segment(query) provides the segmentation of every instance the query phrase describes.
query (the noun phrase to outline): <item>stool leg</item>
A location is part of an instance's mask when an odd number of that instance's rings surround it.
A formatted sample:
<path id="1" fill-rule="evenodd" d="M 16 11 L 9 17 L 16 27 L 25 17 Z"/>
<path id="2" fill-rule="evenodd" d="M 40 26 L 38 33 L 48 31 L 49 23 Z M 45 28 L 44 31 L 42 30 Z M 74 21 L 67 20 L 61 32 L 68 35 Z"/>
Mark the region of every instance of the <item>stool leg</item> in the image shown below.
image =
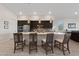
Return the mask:
<path id="1" fill-rule="evenodd" d="M 67 49 L 70 55 L 69 44 L 67 44 L 67 45 Z"/>
<path id="2" fill-rule="evenodd" d="M 51 46 L 52 53 L 54 53 L 53 48 L 53 43 Z"/>
<path id="3" fill-rule="evenodd" d="M 14 43 L 14 52 L 15 54 L 16 47 L 16 43 Z"/>
<path id="4" fill-rule="evenodd" d="M 29 44 L 29 55 L 30 53 L 30 42 Z"/>
<path id="5" fill-rule="evenodd" d="M 62 43 L 62 47 L 63 55 L 65 55 L 64 46 Z"/>

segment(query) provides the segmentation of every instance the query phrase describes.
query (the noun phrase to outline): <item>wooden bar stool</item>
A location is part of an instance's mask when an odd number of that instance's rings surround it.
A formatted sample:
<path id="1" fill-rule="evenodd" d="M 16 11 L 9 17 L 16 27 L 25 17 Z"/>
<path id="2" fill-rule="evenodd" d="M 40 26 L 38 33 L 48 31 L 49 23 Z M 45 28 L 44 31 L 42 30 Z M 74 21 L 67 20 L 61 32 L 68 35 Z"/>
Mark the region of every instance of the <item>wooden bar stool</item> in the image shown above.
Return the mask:
<path id="1" fill-rule="evenodd" d="M 69 45 L 69 41 L 71 34 L 71 33 L 66 32 L 64 36 L 64 39 L 56 39 L 54 42 L 54 47 L 57 47 L 62 50 L 64 55 L 65 55 L 65 51 L 68 51 L 70 55 Z M 66 45 L 66 46 L 65 47 L 65 45 Z"/>
<path id="2" fill-rule="evenodd" d="M 52 51 L 52 54 L 54 52 L 53 49 L 53 35 L 55 34 L 51 33 L 48 33 L 46 36 L 46 41 L 45 39 L 43 40 L 42 41 L 42 46 L 46 53 L 46 56 L 48 51 Z"/>
<path id="3" fill-rule="evenodd" d="M 32 50 L 36 50 L 37 53 L 37 33 L 30 33 L 29 36 L 29 55 Z"/>
<path id="4" fill-rule="evenodd" d="M 22 49 L 23 52 L 23 48 L 25 44 L 25 40 L 23 40 L 23 34 L 21 33 L 16 33 L 12 34 L 14 35 L 14 52 L 15 54 L 15 50 Z"/>

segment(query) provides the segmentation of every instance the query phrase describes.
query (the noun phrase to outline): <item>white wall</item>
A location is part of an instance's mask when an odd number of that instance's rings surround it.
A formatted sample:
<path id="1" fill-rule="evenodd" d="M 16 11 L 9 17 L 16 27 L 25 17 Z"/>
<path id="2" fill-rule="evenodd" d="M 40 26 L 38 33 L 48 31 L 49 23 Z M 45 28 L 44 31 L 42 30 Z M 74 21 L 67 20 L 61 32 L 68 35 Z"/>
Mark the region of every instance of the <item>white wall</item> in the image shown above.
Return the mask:
<path id="1" fill-rule="evenodd" d="M 58 28 L 59 23 L 58 25 L 58 23 L 61 21 L 65 22 L 64 23 L 64 26 L 63 31 L 67 30 L 65 29 L 72 30 L 79 30 L 79 19 L 77 18 L 65 18 L 63 19 L 55 19 L 54 22 L 53 26 L 55 26 L 55 30 L 58 31 L 59 31 Z M 76 23 L 76 28 L 74 29 L 69 29 L 68 27 L 68 23 Z"/>
<path id="2" fill-rule="evenodd" d="M 72 18 L 70 19 L 65 19 L 64 22 L 64 29 L 73 30 L 79 30 L 79 19 L 75 19 L 77 18 L 73 19 Z M 68 23 L 76 23 L 76 28 L 74 29 L 69 29 L 68 27 Z"/>
<path id="3" fill-rule="evenodd" d="M 0 6 L 0 39 L 1 39 L 5 38 L 3 39 L 12 38 L 12 34 L 13 32 L 17 32 L 17 26 L 16 15 L 15 15 L 8 10 L 6 9 L 8 8 L 6 8 L 1 5 Z M 4 29 L 4 21 L 8 21 L 9 25 L 8 27 L 10 27 L 8 29 Z"/>

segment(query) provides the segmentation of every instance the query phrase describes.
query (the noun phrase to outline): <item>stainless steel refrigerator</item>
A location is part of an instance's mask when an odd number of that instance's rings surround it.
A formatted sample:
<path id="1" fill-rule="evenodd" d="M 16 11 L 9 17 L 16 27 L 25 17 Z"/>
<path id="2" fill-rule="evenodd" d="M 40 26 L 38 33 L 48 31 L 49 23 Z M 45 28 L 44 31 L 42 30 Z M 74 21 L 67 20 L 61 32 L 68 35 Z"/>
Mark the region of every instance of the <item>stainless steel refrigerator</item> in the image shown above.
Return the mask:
<path id="1" fill-rule="evenodd" d="M 23 32 L 29 32 L 30 30 L 30 25 L 23 25 Z"/>

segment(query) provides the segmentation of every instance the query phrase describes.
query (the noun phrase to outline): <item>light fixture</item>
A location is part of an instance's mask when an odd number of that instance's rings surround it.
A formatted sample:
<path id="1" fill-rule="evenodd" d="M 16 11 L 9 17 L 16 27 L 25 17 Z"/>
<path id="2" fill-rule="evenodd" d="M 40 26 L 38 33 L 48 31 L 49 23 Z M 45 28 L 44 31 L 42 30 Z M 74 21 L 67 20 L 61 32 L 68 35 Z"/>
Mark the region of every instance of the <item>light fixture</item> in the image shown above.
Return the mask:
<path id="1" fill-rule="evenodd" d="M 76 15 L 79 13 L 76 11 L 73 13 Z"/>
<path id="2" fill-rule="evenodd" d="M 50 15 L 53 13 L 50 11 L 47 13 Z"/>
<path id="3" fill-rule="evenodd" d="M 52 23 L 52 18 L 50 18 L 50 23 Z"/>
<path id="4" fill-rule="evenodd" d="M 19 13 L 19 15 L 22 15 L 23 14 L 21 10 Z"/>
<path id="5" fill-rule="evenodd" d="M 28 20 L 28 23 L 30 23 L 30 20 Z"/>
<path id="6" fill-rule="evenodd" d="M 50 23 L 52 23 L 52 20 L 50 20 Z"/>
<path id="7" fill-rule="evenodd" d="M 33 11 L 33 15 L 37 15 L 37 14 L 36 10 L 34 13 Z"/>
<path id="8" fill-rule="evenodd" d="M 39 20 L 39 23 L 41 23 L 41 20 Z"/>
<path id="9" fill-rule="evenodd" d="M 41 17 L 39 17 L 39 23 L 41 23 Z"/>
<path id="10" fill-rule="evenodd" d="M 47 16 L 47 18 L 50 22 L 51 24 L 53 20 L 52 17 L 53 16 Z"/>
<path id="11" fill-rule="evenodd" d="M 30 20 L 31 16 L 28 16 L 28 23 L 30 23 Z"/>

